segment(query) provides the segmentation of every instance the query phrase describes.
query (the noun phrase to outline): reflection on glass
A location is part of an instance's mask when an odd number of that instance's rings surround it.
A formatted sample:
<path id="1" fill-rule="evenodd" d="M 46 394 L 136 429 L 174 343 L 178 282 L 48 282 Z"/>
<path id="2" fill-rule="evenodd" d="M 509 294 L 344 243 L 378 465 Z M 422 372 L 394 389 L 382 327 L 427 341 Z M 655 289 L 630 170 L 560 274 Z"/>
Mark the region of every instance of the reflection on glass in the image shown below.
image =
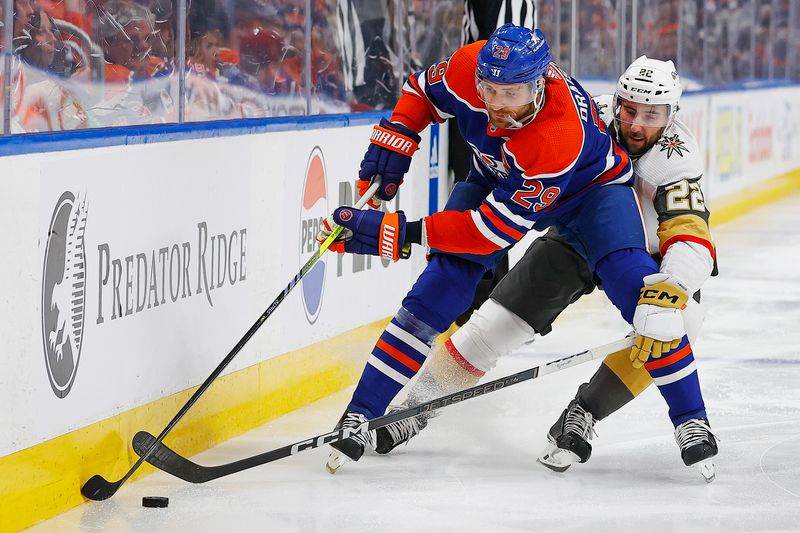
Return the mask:
<path id="1" fill-rule="evenodd" d="M 700 86 L 704 83 L 704 49 L 702 36 L 704 35 L 703 0 L 684 0 L 680 6 L 680 40 L 676 65 L 684 84 Z"/>
<path id="2" fill-rule="evenodd" d="M 571 21 L 572 5 L 571 0 L 554 0 L 547 2 L 539 2 L 536 7 L 537 19 L 537 25 L 543 32 L 550 45 L 553 60 L 567 72 L 571 71 Z"/>
<path id="3" fill-rule="evenodd" d="M 187 24 L 186 105 L 185 117 L 187 121 L 284 116 L 306 114 L 305 59 L 305 0 L 238 0 L 234 2 L 219 0 L 194 0 L 189 7 Z"/>
<path id="4" fill-rule="evenodd" d="M 790 80 L 800 81 L 800 0 L 791 0 L 790 8 L 789 23 L 788 52 L 787 51 L 788 69 L 787 75 Z"/>
<path id="5" fill-rule="evenodd" d="M 13 49 L 17 71 L 12 82 L 13 100 L 12 130 L 19 132 L 55 131 L 110 126 L 145 124 L 175 121 L 177 113 L 175 102 L 177 82 L 174 69 L 174 5 L 167 0 L 153 0 L 138 2 L 131 0 L 113 0 L 90 2 L 83 0 L 41 1 L 15 0 Z"/>
<path id="6" fill-rule="evenodd" d="M 773 3 L 775 10 L 773 14 L 773 28 L 771 40 L 772 58 L 772 69 L 770 72 L 770 79 L 782 80 L 786 78 L 787 72 L 787 54 L 789 39 L 789 30 L 790 0 L 775 0 Z"/>
<path id="7" fill-rule="evenodd" d="M 308 0 L 186 0 L 186 42 L 177 42 L 178 0 L 5 0 L 13 9 L 12 41 L 7 48 L 14 54 L 6 66 L 11 84 L 8 123 L 10 132 L 33 132 L 175 122 L 183 104 L 185 120 L 194 121 L 390 109 L 396 102 L 406 75 L 451 54 L 460 45 L 464 0 L 311 0 L 310 21 L 305 11 Z M 615 79 L 623 66 L 640 54 L 675 61 L 689 87 L 721 85 L 751 80 L 800 79 L 800 0 L 554 0 L 537 4 L 537 21 L 550 42 L 556 62 L 581 78 Z M 184 102 L 178 102 L 178 77 L 185 75 Z M 185 52 L 185 64 L 177 65 L 179 51 Z M 578 30 L 572 35 L 573 7 Z M 635 56 L 629 44 L 635 38 Z"/>
<path id="8" fill-rule="evenodd" d="M 772 60 L 772 50 L 770 44 L 770 40 L 772 36 L 772 31 L 773 11 L 772 0 L 755 0 L 754 4 L 756 20 L 755 18 L 753 50 L 754 70 L 753 77 L 756 79 L 769 79 Z"/>
<path id="9" fill-rule="evenodd" d="M 0 52 L 3 52 L 0 55 L 0 83 L 5 84 L 5 58 L 4 54 L 6 49 L 5 42 L 4 27 L 0 26 Z M 0 86 L 0 136 L 8 133 L 5 121 L 5 92 L 2 86 Z M 2 2 L 0 2 L 0 22 L 4 21 L 4 7 Z"/>
<path id="10" fill-rule="evenodd" d="M 407 3 L 387 0 L 319 0 L 314 3 L 311 40 L 312 113 L 324 113 L 348 111 L 363 111 L 392 108 L 397 101 L 403 77 L 414 63 L 407 41 L 413 26 L 413 16 Z"/>
<path id="11" fill-rule="evenodd" d="M 619 46 L 618 42 L 620 17 L 617 12 L 620 6 L 617 0 L 580 0 L 577 7 L 578 23 L 578 48 L 577 75 L 582 79 L 590 78 L 609 79 L 615 79 L 622 70 L 619 60 Z"/>
<path id="12" fill-rule="evenodd" d="M 706 3 L 704 19 L 708 29 L 706 33 L 707 39 L 705 43 L 707 77 L 705 82 L 709 85 L 722 84 L 753 79 L 754 75 L 753 32 L 753 22 L 755 14 L 755 2 L 751 0 L 740 0 L 733 2 Z"/>
<path id="13" fill-rule="evenodd" d="M 678 11 L 680 2 L 676 0 L 640 0 L 638 6 L 637 35 L 637 57 L 641 55 L 664 60 L 676 60 L 678 53 Z"/>
<path id="14" fill-rule="evenodd" d="M 404 73 L 404 77 L 414 71 L 428 66 L 450 56 L 460 47 L 462 40 L 462 25 L 464 21 L 464 2 L 455 0 L 429 0 L 413 2 L 410 8 L 408 29 L 409 37 L 408 42 L 411 62 L 406 61 L 407 68 Z"/>

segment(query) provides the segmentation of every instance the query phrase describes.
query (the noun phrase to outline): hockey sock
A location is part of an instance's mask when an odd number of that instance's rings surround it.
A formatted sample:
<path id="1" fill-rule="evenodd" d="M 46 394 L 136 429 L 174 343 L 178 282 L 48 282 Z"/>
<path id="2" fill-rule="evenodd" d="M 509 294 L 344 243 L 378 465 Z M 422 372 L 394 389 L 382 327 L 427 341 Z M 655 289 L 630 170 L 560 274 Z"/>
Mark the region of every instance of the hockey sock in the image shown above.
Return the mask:
<path id="1" fill-rule="evenodd" d="M 629 356 L 631 348 L 626 348 L 607 356 L 590 381 L 580 388 L 576 396 L 584 407 L 599 421 L 605 418 L 619 409 L 636 397 L 654 381 L 644 367 L 635 368 L 631 364 Z"/>
<path id="2" fill-rule="evenodd" d="M 671 420 L 676 427 L 690 419 L 706 418 L 706 412 L 701 392 L 694 358 L 688 339 L 685 335 L 677 348 L 657 359 L 650 358 L 644 365 L 650 374 L 669 407 L 669 415 Z"/>
<path id="3" fill-rule="evenodd" d="M 352 399 L 347 411 L 355 411 L 372 418 L 383 415 L 390 402 L 420 369 L 439 332 L 417 318 L 402 307 L 384 331 L 373 349 L 364 371 Z"/>

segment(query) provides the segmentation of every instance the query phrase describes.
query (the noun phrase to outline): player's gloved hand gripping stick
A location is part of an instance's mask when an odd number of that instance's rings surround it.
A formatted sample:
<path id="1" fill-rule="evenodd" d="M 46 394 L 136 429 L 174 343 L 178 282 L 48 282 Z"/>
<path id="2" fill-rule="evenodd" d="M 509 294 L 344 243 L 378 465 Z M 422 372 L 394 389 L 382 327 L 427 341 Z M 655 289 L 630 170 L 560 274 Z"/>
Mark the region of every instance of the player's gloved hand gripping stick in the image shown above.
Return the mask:
<path id="1" fill-rule="evenodd" d="M 124 476 L 120 479 L 112 482 L 108 481 L 99 474 L 94 475 L 85 483 L 81 489 L 82 494 L 87 498 L 94 500 L 104 500 L 110 498 L 133 474 L 156 448 L 166 436 L 228 365 L 249 340 L 301 279 L 309 272 L 324 253 L 345 228 L 340 226 L 332 229 L 331 234 L 320 244 L 320 248 L 315 252 L 296 275 L 256 321 L 198 389 L 167 425 Z M 356 208 L 362 208 L 376 192 L 380 185 L 380 177 L 376 176 L 371 186 L 356 204 Z"/>

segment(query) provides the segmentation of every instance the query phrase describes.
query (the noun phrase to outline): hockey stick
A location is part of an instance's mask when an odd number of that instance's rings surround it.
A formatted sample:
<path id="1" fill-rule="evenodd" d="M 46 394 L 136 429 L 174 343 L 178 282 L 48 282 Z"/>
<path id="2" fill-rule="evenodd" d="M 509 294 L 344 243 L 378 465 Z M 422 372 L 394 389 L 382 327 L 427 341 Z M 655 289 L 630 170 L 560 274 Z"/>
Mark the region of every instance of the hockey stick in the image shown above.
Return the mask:
<path id="1" fill-rule="evenodd" d="M 203 483 L 268 463 L 308 450 L 313 449 L 382 427 L 424 413 L 436 410 L 472 398 L 490 393 L 519 383 L 563 370 L 610 354 L 632 346 L 634 339 L 630 337 L 553 361 L 521 372 L 431 400 L 410 408 L 390 413 L 372 420 L 356 428 L 344 428 L 304 440 L 254 456 L 218 466 L 203 466 L 190 461 L 168 447 L 158 438 L 145 431 L 138 432 L 133 439 L 133 449 L 155 467 L 183 480 L 194 483 Z"/>
<path id="2" fill-rule="evenodd" d="M 120 480 L 110 482 L 97 473 L 92 477 L 81 487 L 81 493 L 87 498 L 94 500 L 104 500 L 112 497 L 157 447 L 166 436 L 233 359 L 296 285 L 314 266 L 324 253 L 343 230 L 343 226 L 337 226 L 319 248 L 303 266 L 299 272 L 256 321 L 204 382 L 200 386 L 190 398 L 147 449 L 141 451 L 139 459 Z M 357 209 L 363 208 L 376 192 L 380 184 L 380 175 L 376 178 L 366 192 L 355 205 Z"/>

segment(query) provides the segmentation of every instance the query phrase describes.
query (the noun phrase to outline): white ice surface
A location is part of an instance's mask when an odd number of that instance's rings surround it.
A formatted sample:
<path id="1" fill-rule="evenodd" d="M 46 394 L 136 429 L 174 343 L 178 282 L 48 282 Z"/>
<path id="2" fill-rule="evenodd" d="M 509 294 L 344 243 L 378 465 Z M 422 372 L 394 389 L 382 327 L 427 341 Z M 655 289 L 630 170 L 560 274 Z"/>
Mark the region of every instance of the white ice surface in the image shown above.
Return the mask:
<path id="1" fill-rule="evenodd" d="M 387 456 L 369 455 L 331 475 L 324 470 L 328 449 L 314 450 L 203 485 L 191 485 L 160 472 L 124 487 L 111 500 L 85 504 L 31 529 L 38 532 L 101 531 L 283 532 L 438 531 L 606 531 L 657 532 L 800 531 L 800 200 L 796 196 L 715 230 L 721 275 L 708 282 L 702 293 L 708 312 L 702 336 L 694 347 L 710 421 L 720 438 L 717 479 L 709 485 L 681 463 L 663 401 L 654 387 L 611 417 L 598 424 L 592 460 L 558 475 L 534 462 L 548 428 L 583 381 L 588 379 L 599 363 L 593 362 L 449 407 L 415 441 Z M 527 352 L 504 358 L 490 377 L 499 377 L 621 337 L 628 330 L 602 295 L 595 293 L 560 317 L 553 333 L 536 341 Z M 328 431 L 335 424 L 352 391 L 344 391 L 279 419 L 193 458 L 201 464 L 214 465 L 262 452 Z M 141 508 L 141 497 L 150 495 L 170 497 L 167 509 Z"/>

